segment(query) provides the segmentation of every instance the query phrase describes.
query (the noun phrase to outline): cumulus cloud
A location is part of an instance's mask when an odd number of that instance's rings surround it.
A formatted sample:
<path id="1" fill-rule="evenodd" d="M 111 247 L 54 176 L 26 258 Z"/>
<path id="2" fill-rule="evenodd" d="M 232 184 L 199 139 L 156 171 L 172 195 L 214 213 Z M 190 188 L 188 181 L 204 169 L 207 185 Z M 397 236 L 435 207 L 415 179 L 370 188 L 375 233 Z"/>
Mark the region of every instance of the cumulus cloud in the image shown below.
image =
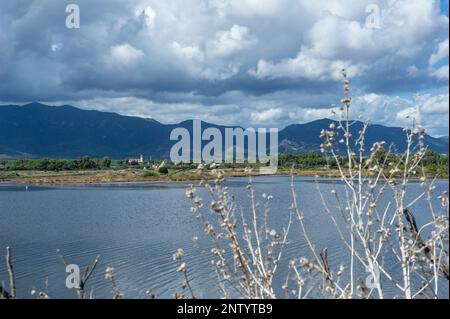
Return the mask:
<path id="1" fill-rule="evenodd" d="M 155 10 L 152 7 L 149 6 L 142 8 L 141 7 L 137 7 L 135 11 L 135 15 L 143 21 L 147 27 L 152 29 L 154 27 L 156 18 L 156 14 Z"/>
<path id="2" fill-rule="evenodd" d="M 252 121 L 266 123 L 264 122 L 272 121 L 272 122 L 277 120 L 284 114 L 284 110 L 280 108 L 272 108 L 259 112 L 252 112 L 250 116 Z"/>
<path id="3" fill-rule="evenodd" d="M 430 65 L 434 65 L 444 59 L 449 57 L 449 38 L 447 38 L 447 39 L 439 43 L 438 47 L 436 51 L 430 58 L 429 63 Z"/>
<path id="4" fill-rule="evenodd" d="M 165 121 L 176 121 L 195 117 L 226 124 L 254 125 L 260 123 L 282 126 L 290 123 L 306 121 L 326 116 L 332 104 L 339 100 L 341 86 L 339 77 L 342 68 L 347 68 L 354 88 L 355 105 L 370 105 L 370 110 L 359 108 L 375 122 L 387 124 L 414 107 L 413 93 L 427 92 L 429 103 L 421 102 L 420 115 L 423 122 L 428 123 L 436 134 L 444 135 L 448 128 L 448 120 L 443 120 L 439 100 L 448 96 L 448 13 L 442 11 L 439 0 L 315 0 L 169 0 L 165 1 L 153 0 L 80 0 L 81 29 L 67 29 L 64 23 L 66 16 L 65 3 L 58 0 L 0 1 L 0 101 L 22 103 L 38 100 L 56 104 L 67 102 L 84 107 L 107 109 L 124 114 L 143 115 Z M 374 3 L 380 7 L 379 29 L 366 25 L 367 5 Z"/>
<path id="5" fill-rule="evenodd" d="M 283 0 L 230 0 L 230 8 L 233 14 L 244 16 L 255 15 L 259 15 L 264 16 L 276 14 L 279 8 L 283 6 L 287 2 Z"/>
<path id="6" fill-rule="evenodd" d="M 380 24 L 379 28 L 368 27 L 363 19 L 357 17 L 370 2 L 364 1 L 355 7 L 349 5 L 343 1 L 332 1 L 328 8 L 324 1 L 321 12 L 316 6 L 307 6 L 309 11 L 317 15 L 317 19 L 306 32 L 306 39 L 295 57 L 272 62 L 263 59 L 258 62 L 258 67 L 249 73 L 259 78 L 277 78 L 290 77 L 312 79 L 335 80 L 339 78 L 340 69 L 345 67 L 353 77 L 370 78 L 369 82 L 376 81 L 375 85 L 379 87 L 384 85 L 381 78 L 373 79 L 371 74 L 377 75 L 383 71 L 388 78 L 393 71 L 398 79 L 401 72 L 403 75 L 402 82 L 411 71 L 410 65 L 414 63 L 423 65 L 428 52 L 434 49 L 434 44 L 430 42 L 428 47 L 423 45 L 426 38 L 434 35 L 439 36 L 445 34 L 443 27 L 448 24 L 448 18 L 438 14 L 432 1 L 410 0 L 392 1 L 390 6 L 380 6 Z M 430 63 L 434 64 L 448 55 L 448 40 L 440 43 L 437 51 L 430 59 Z M 428 76 L 440 79 L 441 71 L 432 69 Z M 397 64 L 397 68 L 391 69 L 394 60 Z M 385 89 L 392 88 L 392 82 Z M 397 81 L 396 86 L 403 85 Z M 398 70 L 402 65 L 404 70 Z"/>
<path id="7" fill-rule="evenodd" d="M 444 135 L 448 136 L 449 103 L 449 93 L 445 94 L 434 96 L 428 94 L 418 97 L 417 102 L 419 111 L 418 112 L 418 118 L 422 125 L 427 128 L 430 133 L 436 135 Z"/>
<path id="8" fill-rule="evenodd" d="M 347 61 L 319 59 L 300 52 L 296 58 L 283 60 L 278 63 L 269 62 L 264 60 L 260 60 L 255 70 L 250 70 L 249 74 L 259 79 L 291 78 L 302 78 L 314 81 L 327 80 L 339 80 L 343 69 L 348 69 L 346 70 L 356 77 L 360 72 L 364 70 L 364 66 L 360 65 L 352 65 L 350 61 Z"/>
<path id="9" fill-rule="evenodd" d="M 201 63 L 204 59 L 204 55 L 200 48 L 196 45 L 190 46 L 183 46 L 177 42 L 175 40 L 172 44 L 172 48 L 176 54 L 180 57 L 189 61 L 197 62 Z"/>
<path id="10" fill-rule="evenodd" d="M 409 127 L 412 125 L 412 121 L 415 120 L 427 129 L 432 135 L 448 135 L 449 99 L 449 95 L 447 91 L 446 93 L 417 95 L 411 98 L 407 98 L 396 96 L 386 96 L 374 94 L 363 95 L 355 98 L 351 112 L 353 118 L 358 118 L 362 120 L 386 125 L 386 126 Z"/>
<path id="11" fill-rule="evenodd" d="M 127 43 L 126 43 L 121 45 L 113 46 L 110 51 L 110 55 L 114 63 L 125 65 L 133 64 L 137 62 L 145 56 L 144 52 L 140 50 L 135 48 L 129 44 Z"/>
<path id="12" fill-rule="evenodd" d="M 216 37 L 209 45 L 208 51 L 211 56 L 221 58 L 225 57 L 237 52 L 247 49 L 256 44 L 257 40 L 251 36 L 249 29 L 246 27 L 237 25 L 233 25 L 228 31 L 220 31 L 216 33 Z"/>
<path id="13" fill-rule="evenodd" d="M 448 64 L 437 69 L 432 69 L 430 72 L 431 76 L 435 77 L 440 80 L 442 81 L 446 81 L 448 84 L 449 76 L 449 68 Z"/>

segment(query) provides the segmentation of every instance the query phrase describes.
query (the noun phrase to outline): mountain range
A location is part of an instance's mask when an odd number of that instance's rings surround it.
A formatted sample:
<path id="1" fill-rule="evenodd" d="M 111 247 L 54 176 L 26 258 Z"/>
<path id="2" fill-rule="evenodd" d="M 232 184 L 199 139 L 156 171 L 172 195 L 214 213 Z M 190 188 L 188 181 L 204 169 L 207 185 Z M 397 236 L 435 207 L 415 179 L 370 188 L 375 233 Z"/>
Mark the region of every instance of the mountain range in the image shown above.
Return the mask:
<path id="1" fill-rule="evenodd" d="M 155 120 L 136 117 L 125 116 L 114 113 L 87 110 L 83 110 L 69 105 L 54 107 L 38 103 L 32 103 L 23 106 L 11 105 L 0 106 L 0 158 L 38 158 L 42 157 L 71 158 L 87 155 L 94 157 L 109 156 L 114 159 L 122 159 L 143 154 L 145 158 L 164 159 L 169 157 L 171 147 L 175 142 L 170 140 L 170 132 L 177 127 L 183 127 L 192 131 L 192 121 L 186 121 L 176 124 L 163 124 Z M 304 124 L 290 125 L 279 132 L 279 153 L 303 153 L 320 150 L 321 139 L 319 137 L 321 130 L 328 127 L 333 121 L 329 119 L 323 119 Z M 402 128 L 371 125 L 368 130 L 366 140 L 366 145 L 371 145 L 375 142 L 382 141 L 395 145 L 395 149 L 399 152 L 405 151 L 405 134 Z M 424 143 L 431 149 L 439 153 L 448 153 L 449 147 L 448 137 L 438 138 L 427 135 Z M 202 122 L 202 129 L 214 127 L 224 132 L 225 126 Z M 362 129 L 363 123 L 355 122 L 351 129 L 354 137 Z"/>

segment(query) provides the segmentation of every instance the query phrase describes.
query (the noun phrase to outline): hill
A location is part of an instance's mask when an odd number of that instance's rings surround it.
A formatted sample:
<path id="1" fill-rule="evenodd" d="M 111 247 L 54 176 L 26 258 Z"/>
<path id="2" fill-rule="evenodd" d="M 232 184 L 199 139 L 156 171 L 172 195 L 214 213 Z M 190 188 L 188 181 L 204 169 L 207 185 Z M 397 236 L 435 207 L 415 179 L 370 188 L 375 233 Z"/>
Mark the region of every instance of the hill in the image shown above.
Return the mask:
<path id="1" fill-rule="evenodd" d="M 35 103 L 22 106 L 10 105 L 0 107 L 0 158 L 37 158 L 41 157 L 72 158 L 85 155 L 93 157 L 109 156 L 115 159 L 121 159 L 142 154 L 147 158 L 168 158 L 173 144 L 169 139 L 170 133 L 175 127 L 183 127 L 192 131 L 192 121 L 187 121 L 177 124 L 163 124 L 155 120 L 136 117 L 124 116 L 114 113 L 77 109 L 68 105 L 56 107 Z M 301 153 L 319 150 L 321 141 L 319 137 L 321 129 L 328 127 L 332 120 L 324 119 L 309 123 L 292 125 L 280 131 L 279 138 L 280 152 Z M 396 145 L 398 151 L 402 151 L 405 146 L 404 134 L 401 128 L 394 128 L 377 125 L 373 125 L 368 129 L 367 144 L 382 140 Z M 440 153 L 448 153 L 448 139 L 438 138 L 427 136 L 425 142 L 432 149 Z M 223 132 L 226 127 L 202 122 L 202 128 L 214 127 L 218 128 Z M 363 124 L 358 121 L 352 128 L 355 136 Z"/>

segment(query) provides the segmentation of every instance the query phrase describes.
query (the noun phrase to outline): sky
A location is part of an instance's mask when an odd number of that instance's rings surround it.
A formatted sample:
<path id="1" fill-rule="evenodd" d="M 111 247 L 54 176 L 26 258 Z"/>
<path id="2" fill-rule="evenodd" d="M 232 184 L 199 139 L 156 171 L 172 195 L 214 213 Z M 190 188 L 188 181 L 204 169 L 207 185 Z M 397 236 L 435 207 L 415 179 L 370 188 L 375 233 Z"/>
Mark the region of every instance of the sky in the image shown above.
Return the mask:
<path id="1" fill-rule="evenodd" d="M 352 117 L 390 126 L 407 126 L 413 116 L 434 136 L 449 135 L 449 35 L 448 0 L 137 0 L 120 1 L 116 0 L 0 0 L 0 104 L 24 104 L 35 101 L 53 105 L 70 104 L 80 108 L 116 112 L 120 114 L 153 118 L 163 123 L 175 123 L 189 119 L 199 119 L 217 124 L 259 127 L 281 127 L 295 123 L 303 123 L 331 116 L 331 110 L 339 105 L 342 94 L 341 69 L 346 67 L 351 81 Z M 78 5 L 80 12 L 80 28 L 66 28 L 66 6 L 71 3 Z"/>

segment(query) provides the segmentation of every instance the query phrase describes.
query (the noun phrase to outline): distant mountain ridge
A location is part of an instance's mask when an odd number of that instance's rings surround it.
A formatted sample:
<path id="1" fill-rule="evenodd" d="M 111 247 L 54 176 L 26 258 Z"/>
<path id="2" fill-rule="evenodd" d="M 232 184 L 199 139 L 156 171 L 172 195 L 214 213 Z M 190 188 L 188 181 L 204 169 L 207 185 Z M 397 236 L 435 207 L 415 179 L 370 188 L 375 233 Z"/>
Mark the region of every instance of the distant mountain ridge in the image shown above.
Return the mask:
<path id="1" fill-rule="evenodd" d="M 170 132 L 177 127 L 182 127 L 192 131 L 192 121 L 185 121 L 178 124 L 163 124 L 155 120 L 121 115 L 114 113 L 79 109 L 70 105 L 56 107 L 44 105 L 39 103 L 32 103 L 22 106 L 12 105 L 0 106 L 0 158 L 37 158 L 41 157 L 72 158 L 85 155 L 93 157 L 109 156 L 114 159 L 121 159 L 142 154 L 147 158 L 161 159 L 169 157 L 171 147 L 175 142 L 170 140 Z M 321 142 L 319 137 L 321 129 L 329 127 L 332 120 L 324 119 L 304 124 L 297 124 L 289 126 L 279 132 L 279 152 L 302 153 L 312 151 L 319 151 Z M 392 128 L 379 125 L 370 125 L 368 132 L 366 144 L 371 145 L 377 141 L 385 141 L 389 144 L 394 143 L 398 152 L 403 151 L 405 147 L 405 136 L 402 128 Z M 427 135 L 425 141 L 429 148 L 441 153 L 448 153 L 449 146 L 448 138 L 435 138 Z M 202 122 L 202 128 L 215 127 L 224 132 L 225 126 Z M 351 127 L 355 137 L 362 127 L 363 123 L 357 122 Z"/>
<path id="2" fill-rule="evenodd" d="M 323 119 L 310 122 L 311 123 L 290 125 L 280 132 L 280 151 L 290 153 L 302 153 L 310 151 L 320 151 L 320 144 L 323 142 L 318 137 L 322 129 L 328 129 L 332 122 L 338 127 L 338 122 L 328 119 Z M 370 149 L 373 144 L 384 140 L 388 146 L 392 144 L 394 152 L 404 152 L 406 149 L 406 136 L 403 128 L 395 127 L 388 127 L 376 124 L 369 124 L 365 138 L 366 148 Z M 448 138 L 436 138 L 426 134 L 424 142 L 430 149 L 442 154 L 447 154 L 449 149 L 449 143 Z M 364 123 L 357 121 L 352 124 L 350 130 L 353 137 L 359 136 L 359 132 L 363 130 Z"/>

